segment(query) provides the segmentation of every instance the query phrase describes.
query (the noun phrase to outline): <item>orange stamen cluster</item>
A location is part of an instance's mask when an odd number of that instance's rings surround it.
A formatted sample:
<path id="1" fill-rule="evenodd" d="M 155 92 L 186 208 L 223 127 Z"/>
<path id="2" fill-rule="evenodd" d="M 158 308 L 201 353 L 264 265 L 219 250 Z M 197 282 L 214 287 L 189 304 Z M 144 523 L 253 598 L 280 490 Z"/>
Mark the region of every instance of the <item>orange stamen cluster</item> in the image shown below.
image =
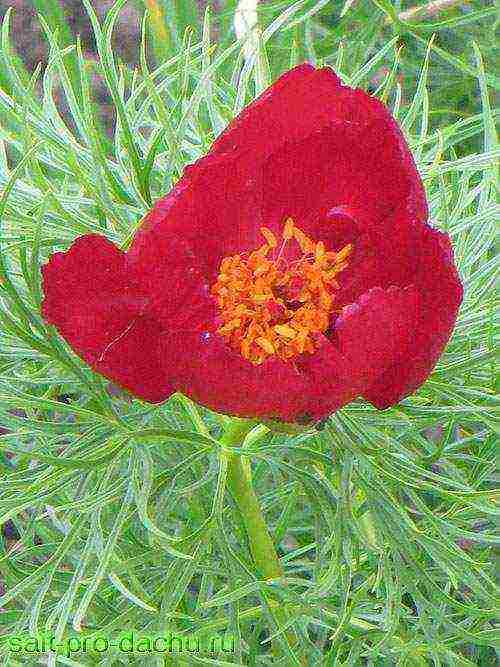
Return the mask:
<path id="1" fill-rule="evenodd" d="M 323 241 L 315 242 L 303 233 L 290 218 L 285 222 L 281 247 L 277 251 L 278 243 L 275 235 L 267 228 L 260 228 L 266 243 L 245 258 L 239 255 L 224 258 L 221 264 L 220 272 L 212 290 L 220 309 L 221 325 L 218 331 L 232 348 L 236 349 L 253 364 L 260 364 L 268 357 L 274 355 L 283 360 L 288 360 L 299 354 L 312 353 L 317 349 L 322 334 L 328 328 L 334 305 L 334 291 L 339 287 L 335 276 L 347 266 L 347 260 L 352 250 L 352 244 L 347 245 L 338 252 L 326 251 Z M 288 263 L 282 256 L 285 245 L 293 240 L 299 245 L 303 255 L 298 259 Z"/>

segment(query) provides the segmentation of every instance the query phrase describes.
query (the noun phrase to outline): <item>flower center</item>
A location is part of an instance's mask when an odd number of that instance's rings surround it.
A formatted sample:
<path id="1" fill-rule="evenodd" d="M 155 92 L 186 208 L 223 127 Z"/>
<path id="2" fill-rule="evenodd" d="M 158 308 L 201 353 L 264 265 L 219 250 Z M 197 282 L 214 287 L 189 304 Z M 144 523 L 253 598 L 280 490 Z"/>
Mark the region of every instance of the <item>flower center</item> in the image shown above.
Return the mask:
<path id="1" fill-rule="evenodd" d="M 211 290 L 219 305 L 221 325 L 218 331 L 230 346 L 240 352 L 244 358 L 255 364 L 260 364 L 268 357 L 274 355 L 285 361 L 304 353 L 313 353 L 320 343 L 321 335 L 328 328 L 332 311 L 336 310 L 334 303 L 334 291 L 340 287 L 334 277 L 347 266 L 347 260 L 352 250 L 352 245 L 348 244 L 338 252 L 326 251 L 323 241 L 315 242 L 294 225 L 290 218 L 285 221 L 280 249 L 276 237 L 267 227 L 260 228 L 266 243 L 246 257 L 237 254 L 223 259 L 218 277 Z M 293 241 L 297 242 L 302 254 L 298 259 L 288 262 L 282 257 L 286 244 Z"/>

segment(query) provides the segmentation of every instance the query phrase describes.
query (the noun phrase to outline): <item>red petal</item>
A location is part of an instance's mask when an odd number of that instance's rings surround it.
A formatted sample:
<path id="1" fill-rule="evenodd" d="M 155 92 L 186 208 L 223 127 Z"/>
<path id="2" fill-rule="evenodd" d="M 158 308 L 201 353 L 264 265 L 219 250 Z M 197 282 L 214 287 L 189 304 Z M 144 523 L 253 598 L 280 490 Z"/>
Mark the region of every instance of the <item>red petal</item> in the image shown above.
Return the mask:
<path id="1" fill-rule="evenodd" d="M 373 379 L 390 367 L 399 356 L 407 350 L 414 335 L 414 327 L 417 317 L 419 298 L 418 293 L 413 288 L 401 289 L 393 287 L 387 290 L 375 288 L 366 293 L 355 303 L 346 308 L 341 316 L 337 319 L 333 339 L 325 341 L 314 355 L 304 355 L 297 364 L 304 373 L 310 378 L 312 386 L 318 388 L 316 398 L 317 404 L 314 410 L 315 417 L 319 418 L 333 412 L 360 395 L 372 384 Z"/>
<path id="2" fill-rule="evenodd" d="M 386 113 L 376 118 L 362 118 L 356 123 L 333 122 L 299 142 L 288 143 L 279 148 L 265 163 L 263 178 L 265 185 L 262 217 L 268 227 L 277 234 L 281 231 L 284 218 L 292 217 L 300 228 L 314 239 L 322 240 L 330 247 L 335 246 L 338 232 L 330 216 L 331 209 L 338 209 L 353 212 L 361 232 L 378 227 L 395 209 L 408 211 L 409 219 L 425 218 L 426 208 L 421 182 L 408 149 L 402 150 L 400 133 Z"/>
<path id="3" fill-rule="evenodd" d="M 316 69 L 308 64 L 303 64 L 285 73 L 257 99 L 246 107 L 230 124 L 214 143 L 210 153 L 219 155 L 223 153 L 254 151 L 255 160 L 272 153 L 286 140 L 297 141 L 308 135 L 314 130 L 329 122 L 332 118 L 351 114 L 350 110 L 342 108 L 345 104 L 339 94 L 341 87 L 340 80 L 331 69 Z"/>
<path id="4" fill-rule="evenodd" d="M 418 318 L 420 305 L 420 295 L 414 287 L 405 288 L 391 287 L 388 289 L 374 288 L 360 297 L 357 302 L 345 308 L 342 314 L 336 322 L 335 335 L 339 351 L 351 364 L 355 375 L 360 378 L 364 389 L 370 386 L 374 379 L 388 368 L 414 344 L 416 323 Z"/>
<path id="5" fill-rule="evenodd" d="M 200 268 L 201 261 L 194 254 L 184 238 L 170 235 L 159 235 L 155 232 L 153 236 L 141 240 L 142 247 L 135 246 L 134 251 L 127 254 L 127 265 L 132 280 L 140 289 L 142 293 L 149 295 L 148 313 L 157 320 L 166 331 L 183 332 L 205 331 L 208 323 L 212 323 L 217 314 L 215 302 L 210 296 L 209 285 Z"/>
<path id="6" fill-rule="evenodd" d="M 192 334 L 177 336 L 167 336 L 163 341 L 165 357 L 169 358 L 171 365 L 169 376 L 176 388 L 196 401 L 218 412 L 250 418 L 275 419 L 291 422 L 299 420 L 314 400 L 314 393 L 306 376 L 289 364 L 270 358 L 261 365 L 255 366 L 242 357 L 239 353 L 230 349 L 218 334 L 209 332 L 199 335 Z"/>
<path id="7" fill-rule="evenodd" d="M 298 358 L 297 365 L 308 379 L 310 390 L 309 400 L 306 410 L 315 420 L 321 419 L 336 411 L 359 396 L 362 387 L 361 378 L 356 367 L 338 351 L 338 347 L 325 337 L 315 353 Z"/>
<path id="8" fill-rule="evenodd" d="M 259 230 L 263 223 L 261 217 L 262 183 L 261 176 L 256 169 L 251 173 L 232 157 L 214 157 L 209 155 L 186 169 L 185 175 L 169 195 L 156 203 L 136 235 L 129 251 L 131 262 L 147 266 L 149 256 L 153 254 L 158 264 L 168 264 L 171 256 L 170 243 L 172 239 L 181 238 L 190 249 L 198 267 L 210 285 L 215 282 L 222 258 L 258 247 L 263 243 Z"/>
<path id="9" fill-rule="evenodd" d="M 164 401 L 173 391 L 163 371 L 159 352 L 160 330 L 157 322 L 146 313 L 148 299 L 127 280 L 126 256 L 104 237 L 93 235 L 79 237 L 68 252 L 54 254 L 49 263 L 43 267 L 43 282 L 45 297 L 42 308 L 43 316 L 55 326 L 75 351 L 95 370 L 140 397 L 151 402 Z"/>
<path id="10" fill-rule="evenodd" d="M 335 292 L 335 301 L 338 308 L 354 302 L 364 293 L 373 287 L 381 284 L 382 276 L 382 270 L 381 261 L 374 238 L 365 231 L 363 223 L 365 216 L 356 211 L 344 206 L 336 206 L 329 210 L 324 218 L 324 225 L 323 238 L 328 238 L 328 249 L 338 251 L 351 243 L 352 251 L 349 257 L 347 268 L 338 275 L 339 290 Z"/>
<path id="11" fill-rule="evenodd" d="M 414 231 L 409 238 L 413 242 L 410 249 L 407 244 L 401 243 L 401 254 L 407 252 L 413 258 L 408 267 L 413 271 L 412 281 L 420 296 L 419 316 L 415 326 L 414 337 L 410 348 L 393 365 L 377 378 L 368 391 L 364 392 L 364 397 L 381 410 L 396 403 L 404 397 L 414 392 L 429 376 L 451 335 L 463 295 L 463 288 L 453 262 L 453 254 L 448 236 L 426 225 L 418 228 L 419 234 Z M 407 273 L 407 267 L 402 267 L 402 272 Z"/>

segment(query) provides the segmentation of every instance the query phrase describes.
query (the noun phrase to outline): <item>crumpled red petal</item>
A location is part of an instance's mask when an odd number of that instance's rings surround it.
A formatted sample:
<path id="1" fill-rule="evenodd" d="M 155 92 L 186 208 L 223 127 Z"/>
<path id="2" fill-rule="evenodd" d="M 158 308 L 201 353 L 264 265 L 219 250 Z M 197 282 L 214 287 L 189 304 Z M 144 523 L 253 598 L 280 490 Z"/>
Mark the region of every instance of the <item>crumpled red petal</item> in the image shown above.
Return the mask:
<path id="1" fill-rule="evenodd" d="M 421 300 L 419 292 L 412 286 L 403 289 L 393 286 L 385 290 L 379 287 L 374 288 L 364 294 L 354 303 L 346 307 L 336 323 L 335 338 L 340 353 L 348 359 L 365 388 L 373 382 L 373 378 L 378 376 L 392 365 L 400 356 L 405 355 L 413 344 L 415 339 L 415 332 Z"/>
<path id="2" fill-rule="evenodd" d="M 239 114 L 216 140 L 209 152 L 213 155 L 220 155 L 224 153 L 245 153 L 250 147 L 254 152 L 254 159 L 259 160 L 264 156 L 273 154 L 285 141 L 299 141 L 335 118 L 352 118 L 355 114 L 347 96 L 341 94 L 342 90 L 353 92 L 349 88 L 342 89 L 340 80 L 330 68 L 317 69 L 306 63 L 296 67 L 282 75 L 273 85 Z"/>
<path id="3" fill-rule="evenodd" d="M 418 228 L 418 237 L 415 241 L 415 234 L 410 235 L 414 244 L 406 251 L 413 256 L 413 270 L 412 283 L 420 296 L 420 304 L 414 330 L 414 338 L 410 347 L 406 350 L 402 350 L 397 361 L 381 375 L 375 379 L 368 391 L 364 392 L 363 396 L 378 408 L 383 409 L 393 405 L 412 393 L 428 378 L 442 353 L 452 333 L 463 296 L 463 288 L 453 261 L 453 253 L 449 237 L 445 234 L 427 225 L 423 225 Z M 404 253 L 405 246 L 401 245 Z"/>
<path id="4" fill-rule="evenodd" d="M 169 375 L 176 388 L 194 400 L 218 412 L 235 415 L 240 417 L 278 419 L 288 422 L 297 421 L 306 413 L 311 402 L 313 389 L 307 377 L 292 365 L 272 358 L 257 366 L 251 364 L 238 353 L 228 348 L 221 337 L 214 333 L 207 332 L 202 334 L 173 335 L 164 339 L 164 345 L 177 350 L 175 358 L 170 354 L 171 365 Z"/>
<path id="5" fill-rule="evenodd" d="M 421 295 L 413 288 L 392 287 L 386 290 L 374 288 L 360 297 L 357 302 L 348 306 L 337 320 L 333 340 L 326 340 L 315 354 L 302 356 L 297 365 L 306 374 L 315 390 L 309 410 L 316 420 L 333 412 L 362 394 L 373 383 L 373 379 L 392 366 L 399 357 L 412 343 Z"/>
<path id="6" fill-rule="evenodd" d="M 67 253 L 56 253 L 43 268 L 43 285 L 45 296 L 42 311 L 47 321 L 55 326 L 79 356 L 83 359 L 96 371 L 149 402 L 162 402 L 174 391 L 162 369 L 159 344 L 161 331 L 157 323 L 147 312 L 149 298 L 139 291 L 128 279 L 125 254 L 119 251 L 109 240 L 97 235 L 79 237 Z"/>
<path id="7" fill-rule="evenodd" d="M 129 252 L 126 256 L 127 273 L 129 281 L 138 286 L 142 292 L 149 295 L 148 312 L 166 332 L 183 333 L 205 331 L 214 321 L 217 314 L 216 304 L 210 296 L 210 286 L 202 270 L 203 260 L 195 256 L 190 246 L 184 237 L 178 237 L 171 235 L 156 236 L 153 243 L 147 244 L 140 253 Z"/>

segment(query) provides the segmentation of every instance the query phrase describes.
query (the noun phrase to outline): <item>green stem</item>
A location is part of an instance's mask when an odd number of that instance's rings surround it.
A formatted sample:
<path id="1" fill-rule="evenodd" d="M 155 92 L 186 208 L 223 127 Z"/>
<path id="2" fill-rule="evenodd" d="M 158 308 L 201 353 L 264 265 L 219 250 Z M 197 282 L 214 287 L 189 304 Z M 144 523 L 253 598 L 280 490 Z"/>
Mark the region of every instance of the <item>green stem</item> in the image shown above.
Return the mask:
<path id="1" fill-rule="evenodd" d="M 283 570 L 272 539 L 264 519 L 258 499 L 253 490 L 250 469 L 245 458 L 240 455 L 229 453 L 228 460 L 227 485 L 240 511 L 248 538 L 252 557 L 259 573 L 264 579 L 274 579 L 283 576 Z M 250 430 L 254 427 L 256 423 L 243 420 L 235 420 L 227 426 L 221 442 L 226 447 L 238 446 Z"/>
<path id="2" fill-rule="evenodd" d="M 245 457 L 226 450 L 226 455 L 228 460 L 227 485 L 240 511 L 246 531 L 253 560 L 260 576 L 267 580 L 279 578 L 284 574 L 273 540 L 266 525 L 258 499 L 253 490 L 249 460 Z M 235 419 L 227 424 L 221 443 L 227 448 L 235 447 L 241 444 L 250 430 L 256 426 L 256 422 L 239 419 Z M 276 601 L 266 596 L 267 602 L 272 609 L 277 622 L 281 628 L 288 622 L 287 611 Z M 298 648 L 298 639 L 293 628 L 289 628 L 284 632 L 284 637 L 292 650 Z M 273 641 L 272 646 L 273 653 L 278 660 L 283 655 L 278 641 Z M 298 664 L 306 666 L 305 660 L 301 659 Z"/>

